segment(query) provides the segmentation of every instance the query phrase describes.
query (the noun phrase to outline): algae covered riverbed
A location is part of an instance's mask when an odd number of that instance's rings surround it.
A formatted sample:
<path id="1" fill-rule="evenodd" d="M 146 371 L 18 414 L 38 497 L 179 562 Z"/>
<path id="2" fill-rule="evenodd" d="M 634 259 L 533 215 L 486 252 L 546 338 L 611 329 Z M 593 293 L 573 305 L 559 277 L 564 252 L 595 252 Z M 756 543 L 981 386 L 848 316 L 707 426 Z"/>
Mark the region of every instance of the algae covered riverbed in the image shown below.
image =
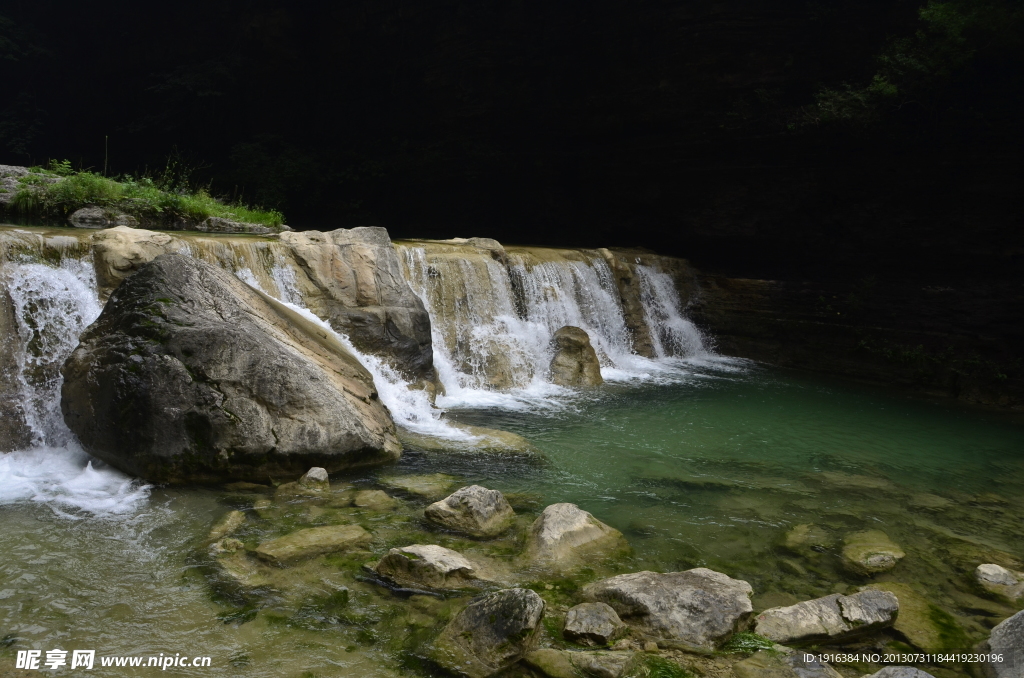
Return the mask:
<path id="1" fill-rule="evenodd" d="M 544 459 L 407 450 L 398 465 L 332 478 L 330 498 L 273 497 L 272 488 L 192 489 L 142 487 L 107 469 L 84 469 L 72 452 L 17 452 L 1 460 L 4 485 L 0 539 L 0 662 L 11 667 L 17 649 L 95 649 L 98 656 L 210 655 L 211 668 L 175 668 L 176 675 L 273 676 L 426 676 L 437 671 L 422 660 L 423 648 L 467 598 L 391 591 L 377 584 L 363 567 L 396 546 L 433 542 L 491 562 L 502 577 L 536 590 L 548 601 L 543 642 L 561 646 L 560 621 L 585 582 L 611 574 L 641 570 L 672 571 L 704 566 L 747 581 L 754 587 L 754 611 L 873 584 L 910 590 L 931 623 L 925 628 L 898 627 L 871 641 L 891 648 L 933 643 L 933 649 L 969 649 L 1015 607 L 978 589 L 972 571 L 983 561 L 1019 567 L 1024 541 L 1024 430 L 1017 419 L 801 377 L 745 363 L 713 360 L 680 363 L 648 379 L 611 383 L 589 395 L 519 394 L 476 408 L 465 402 L 449 411 L 461 423 L 505 429 L 524 436 L 543 453 Z M 342 555 L 327 555 L 276 572 L 264 591 L 225 586 L 205 552 L 204 540 L 214 521 L 232 509 L 247 516 L 236 536 L 247 548 L 296 528 L 336 524 L 359 524 L 373 535 L 371 543 Z M 573 573 L 556 575 L 539 571 L 521 558 L 522 534 L 544 505 L 571 501 L 625 534 L 633 554 L 585 564 Z M 451 489 L 473 483 L 503 491 L 518 514 L 516 527 L 501 539 L 476 541 L 432 529 L 421 519 L 424 505 Z M 883 531 L 907 553 L 893 570 L 872 577 L 854 574 L 842 565 L 843 536 L 868 529 Z M 354 490 L 383 489 L 398 502 L 351 504 Z M 81 675 L 150 675 L 154 669 L 113 668 Z M 793 529 L 809 525 L 813 541 L 793 541 Z M 961 667 L 931 667 L 935 675 L 963 673 Z"/>

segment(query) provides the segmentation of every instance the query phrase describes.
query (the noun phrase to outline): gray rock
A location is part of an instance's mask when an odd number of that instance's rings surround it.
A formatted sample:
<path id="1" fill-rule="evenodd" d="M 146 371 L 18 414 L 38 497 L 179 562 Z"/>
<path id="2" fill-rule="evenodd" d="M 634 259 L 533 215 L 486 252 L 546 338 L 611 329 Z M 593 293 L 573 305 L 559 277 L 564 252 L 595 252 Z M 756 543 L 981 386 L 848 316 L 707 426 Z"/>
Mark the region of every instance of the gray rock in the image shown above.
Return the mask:
<path id="1" fill-rule="evenodd" d="M 980 653 L 1002 655 L 1002 662 L 989 662 L 982 664 L 985 675 L 989 678 L 1024 678 L 1024 610 L 1006 619 L 992 629 L 989 639 L 981 644 L 979 648 Z"/>
<path id="2" fill-rule="evenodd" d="M 801 642 L 811 642 L 821 640 L 835 641 L 863 635 L 893 625 L 899 610 L 899 603 L 896 595 L 888 591 L 866 590 L 850 596 L 835 594 L 789 606 L 769 609 L 758 615 L 755 624 L 756 632 L 778 643 Z"/>
<path id="3" fill-rule="evenodd" d="M 381 511 L 393 508 L 398 505 L 398 501 L 386 493 L 380 490 L 362 490 L 355 493 L 352 504 L 357 507 L 377 511 Z"/>
<path id="4" fill-rule="evenodd" d="M 288 226 L 271 227 L 267 225 L 236 221 L 225 218 L 211 216 L 191 228 L 200 232 L 223 233 L 269 234 L 292 230 Z"/>
<path id="5" fill-rule="evenodd" d="M 568 652 L 550 648 L 543 648 L 527 653 L 523 659 L 523 663 L 539 672 L 548 678 L 580 678 L 580 674 L 570 661 Z"/>
<path id="6" fill-rule="evenodd" d="M 381 478 L 380 483 L 386 486 L 409 494 L 428 499 L 436 499 L 444 496 L 457 481 L 456 477 L 445 474 L 436 473 L 432 474 L 397 476 L 390 476 Z"/>
<path id="7" fill-rule="evenodd" d="M 752 590 L 748 583 L 706 568 L 697 568 L 686 571 L 662 574 L 647 571 L 616 576 L 587 586 L 583 593 L 587 600 L 604 602 L 612 607 L 623 621 L 660 645 L 676 645 L 704 650 L 713 650 L 740 629 L 753 613 L 750 598 Z"/>
<path id="8" fill-rule="evenodd" d="M 475 537 L 494 537 L 508 529 L 513 523 L 515 519 L 514 511 L 499 491 L 487 489 L 477 484 L 461 488 L 441 501 L 436 502 L 427 507 L 424 512 L 426 519 L 434 524 Z"/>
<path id="9" fill-rule="evenodd" d="M 736 678 L 842 678 L 840 674 L 828 664 L 814 660 L 806 661 L 804 653 L 800 652 L 795 652 L 785 655 L 781 655 L 764 651 L 760 651 L 733 665 L 733 672 Z"/>
<path id="10" fill-rule="evenodd" d="M 480 588 L 482 583 L 476 576 L 474 565 L 460 553 L 437 545 L 415 545 L 391 549 L 377 564 L 373 569 L 377 574 L 401 587 L 423 587 L 435 589 L 453 589 Z"/>
<path id="11" fill-rule="evenodd" d="M 844 563 L 849 569 L 858 574 L 865 575 L 871 575 L 892 569 L 905 556 L 905 552 L 897 545 L 883 532 L 876 530 L 868 530 L 849 534 L 844 537 L 844 546 L 842 552 Z"/>
<path id="12" fill-rule="evenodd" d="M 182 242 L 165 233 L 122 226 L 118 226 L 92 234 L 93 257 L 100 294 L 104 299 L 128 276 L 160 255 L 174 252 L 184 247 Z"/>
<path id="13" fill-rule="evenodd" d="M 377 227 L 359 227 L 328 232 L 310 231 L 285 233 L 280 236 L 280 242 L 289 247 L 295 260 L 312 284 L 303 296 L 309 309 L 327 321 L 335 330 L 346 335 L 358 350 L 381 357 L 411 380 L 415 381 L 432 393 L 440 387 L 434 367 L 430 318 L 421 300 L 412 290 L 402 273 L 400 261 L 386 229 Z"/>
<path id="14" fill-rule="evenodd" d="M 975 577 L 982 587 L 989 591 L 1013 600 L 1024 597 L 1024 573 L 1010 570 L 997 564 L 987 563 L 978 566 L 975 571 Z"/>
<path id="15" fill-rule="evenodd" d="M 213 526 L 207 537 L 207 542 L 210 543 L 216 542 L 234 533 L 245 521 L 245 514 L 241 511 L 235 510 L 229 512 L 220 518 Z"/>
<path id="16" fill-rule="evenodd" d="M 527 558 L 539 565 L 564 569 L 579 565 L 582 558 L 599 553 L 608 553 L 627 550 L 628 544 L 622 534 L 571 503 L 560 503 L 547 506 L 531 527 L 525 552 Z"/>
<path id="17" fill-rule="evenodd" d="M 255 553 L 261 559 L 276 566 L 285 566 L 326 554 L 353 549 L 366 544 L 372 540 L 372 535 L 358 525 L 330 525 L 299 530 L 261 544 L 257 547 Z"/>
<path id="18" fill-rule="evenodd" d="M 866 677 L 867 678 L 934 678 L 931 674 L 916 668 L 909 666 L 887 666 L 882 669 Z"/>
<path id="19" fill-rule="evenodd" d="M 311 467 L 304 475 L 299 478 L 298 483 L 308 489 L 328 492 L 330 488 L 328 472 L 323 467 Z"/>
<path id="20" fill-rule="evenodd" d="M 74 211 L 68 218 L 68 223 L 74 228 L 84 228 L 103 229 L 117 226 L 130 227 L 137 227 L 140 223 L 136 217 L 107 208 L 91 206 Z"/>
<path id="21" fill-rule="evenodd" d="M 98 320 L 83 333 L 79 345 L 65 363 L 61 406 L 66 423 L 91 454 L 128 473 L 159 482 L 223 482 L 227 480 L 266 481 L 273 477 L 296 476 L 314 464 L 335 471 L 394 461 L 402 452 L 390 414 L 378 398 L 371 376 L 334 336 L 290 309 L 246 285 L 228 272 L 187 256 L 171 254 L 157 257 L 123 282 L 112 295 Z"/>
<path id="22" fill-rule="evenodd" d="M 532 649 L 545 607 L 543 599 L 532 590 L 514 588 L 498 591 L 475 598 L 446 625 L 429 650 L 430 658 L 444 668 L 456 674 L 476 678 L 485 678 L 511 666 Z"/>
<path id="23" fill-rule="evenodd" d="M 563 386 L 575 387 L 596 386 L 603 383 L 598 357 L 590 342 L 589 335 L 579 327 L 565 326 L 555 332 L 552 341 L 555 351 L 549 367 L 551 382 Z"/>
<path id="24" fill-rule="evenodd" d="M 628 651 L 609 651 L 587 652 L 570 651 L 566 653 L 570 664 L 580 673 L 591 678 L 619 678 L 631 674 L 638 664 L 637 653 Z"/>
<path id="25" fill-rule="evenodd" d="M 627 633 L 629 629 L 621 620 L 613 608 L 605 603 L 597 602 L 576 605 L 568 611 L 563 631 L 565 638 L 574 642 L 591 645 L 608 645 Z"/>

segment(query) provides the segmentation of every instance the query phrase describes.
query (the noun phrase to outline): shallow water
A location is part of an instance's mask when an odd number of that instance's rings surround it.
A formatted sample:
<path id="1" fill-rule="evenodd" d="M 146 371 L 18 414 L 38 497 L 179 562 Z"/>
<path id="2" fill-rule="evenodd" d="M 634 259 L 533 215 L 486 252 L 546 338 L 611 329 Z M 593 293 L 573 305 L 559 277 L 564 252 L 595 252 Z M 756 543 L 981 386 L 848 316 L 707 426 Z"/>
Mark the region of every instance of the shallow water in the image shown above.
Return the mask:
<path id="1" fill-rule="evenodd" d="M 463 422 L 506 429 L 523 435 L 546 454 L 544 465 L 520 459 L 409 451 L 396 466 L 332 480 L 335 486 L 377 486 L 378 479 L 397 474 L 443 472 L 510 493 L 525 525 L 544 504 L 572 501 L 625 533 L 635 552 L 629 559 L 594 564 L 581 578 L 641 569 L 671 571 L 705 565 L 751 582 L 757 609 L 866 584 L 841 568 L 836 548 L 803 558 L 782 550 L 780 540 L 793 525 L 815 522 L 838 541 L 847 532 L 870 528 L 886 531 L 909 554 L 894 570 L 877 578 L 911 583 L 958 620 L 972 642 L 984 636 L 993 619 L 977 610 L 969 570 L 997 551 L 1024 558 L 1024 428 L 1018 418 L 905 398 L 878 391 L 790 374 L 739 361 L 680 362 L 647 381 L 611 382 L 592 393 L 507 396 L 498 407 L 457 407 L 449 415 Z M 317 676 L 428 675 L 415 656 L 459 600 L 403 599 L 359 577 L 360 559 L 328 559 L 297 569 L 295 595 L 260 600 L 256 606 L 215 594 L 208 582 L 198 548 L 212 521 L 231 508 L 250 506 L 255 498 L 206 489 L 146 488 L 70 452 L 37 452 L 37 457 L 0 457 L 0 521 L 0 668 L 11 667 L 17 649 L 96 649 L 99 655 L 210 655 L 212 669 L 176 669 L 176 675 Z M 385 514 L 342 508 L 337 516 L 373 530 L 376 538 L 364 560 L 373 560 L 392 546 L 423 539 L 514 563 L 515 536 L 487 545 L 424 532 L 417 516 L 425 501 L 406 496 L 402 508 Z M 324 515 L 299 503 L 276 516 L 290 525 L 316 524 Z M 252 544 L 278 529 L 252 515 L 240 537 Z M 344 585 L 350 602 L 335 616 L 325 613 L 325 601 Z M 80 470 L 59 484 L 39 468 L 57 463 Z M 80 675 L 150 675 L 155 669 L 119 669 Z M 544 594 L 554 603 L 572 601 L 555 590 Z"/>

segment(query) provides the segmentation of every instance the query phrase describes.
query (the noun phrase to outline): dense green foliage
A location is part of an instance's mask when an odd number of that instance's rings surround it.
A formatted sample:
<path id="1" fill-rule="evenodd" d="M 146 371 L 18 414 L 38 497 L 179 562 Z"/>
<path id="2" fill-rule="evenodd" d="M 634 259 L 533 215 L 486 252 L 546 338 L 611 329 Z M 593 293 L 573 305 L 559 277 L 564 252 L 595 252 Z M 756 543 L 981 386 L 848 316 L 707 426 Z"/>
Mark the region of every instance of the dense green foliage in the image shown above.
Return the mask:
<path id="1" fill-rule="evenodd" d="M 825 87 L 818 91 L 816 112 L 812 116 L 815 122 L 842 122 L 861 125 L 877 122 L 887 114 L 909 109 L 929 118 L 967 115 L 973 117 L 1013 114 L 1005 105 L 1017 98 L 1012 91 L 1019 83 L 998 82 L 1000 70 L 1015 60 L 1019 61 L 1024 37 L 1024 4 L 1016 0 L 932 0 L 918 10 L 920 28 L 912 35 L 891 38 L 877 58 L 877 70 L 866 85 L 859 86 Z M 1005 99 L 1001 107 L 984 106 L 993 93 Z"/>
<path id="2" fill-rule="evenodd" d="M 283 225 L 283 216 L 279 211 L 257 209 L 241 204 L 229 204 L 212 196 L 205 187 L 192 188 L 169 173 L 157 178 L 124 176 L 117 179 L 110 178 L 88 171 L 72 171 L 70 161 L 51 161 L 48 169 L 32 168 L 36 173 L 19 179 L 21 187 L 12 201 L 12 207 L 24 215 L 65 216 L 82 207 L 91 206 L 107 207 L 147 220 L 200 222 L 209 217 L 216 217 L 274 227 Z"/>

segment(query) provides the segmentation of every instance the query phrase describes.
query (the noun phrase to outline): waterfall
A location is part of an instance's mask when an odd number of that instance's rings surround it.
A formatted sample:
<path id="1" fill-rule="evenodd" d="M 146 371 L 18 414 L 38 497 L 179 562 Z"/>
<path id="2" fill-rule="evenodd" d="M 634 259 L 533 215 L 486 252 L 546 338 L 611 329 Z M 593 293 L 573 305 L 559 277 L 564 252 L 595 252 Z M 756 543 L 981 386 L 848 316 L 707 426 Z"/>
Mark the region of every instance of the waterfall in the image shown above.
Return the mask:
<path id="1" fill-rule="evenodd" d="M 561 391 L 547 381 L 547 372 L 552 356 L 551 337 L 559 328 L 569 324 L 586 330 L 596 351 L 606 380 L 626 380 L 648 377 L 653 372 L 664 372 L 670 360 L 707 355 L 700 333 L 683 315 L 671 275 L 638 264 L 635 270 L 641 286 L 640 301 L 659 361 L 643 358 L 635 353 L 615 278 L 606 260 L 598 252 L 512 248 L 505 252 L 505 262 L 486 249 L 445 243 L 399 244 L 405 278 L 424 303 L 431 317 L 434 361 L 447 393 L 439 402 L 451 406 L 471 403 L 507 406 L 512 403 L 495 392 L 530 392 L 543 397 Z"/>
<path id="2" fill-rule="evenodd" d="M 15 393 L 30 440 L 27 448 L 0 455 L 0 504 L 27 500 L 46 503 L 54 512 L 75 519 L 81 511 L 103 515 L 131 513 L 148 497 L 149 487 L 103 465 L 95 468 L 64 423 L 60 407 L 60 393 L 63 380 L 60 370 L 64 362 L 77 345 L 79 336 L 99 315 L 101 310 L 92 260 L 62 257 L 57 265 L 32 262 L 5 263 L 2 283 L 12 302 L 14 314 L 13 336 L 3 337 L 13 355 L 16 368 L 13 378 Z"/>

